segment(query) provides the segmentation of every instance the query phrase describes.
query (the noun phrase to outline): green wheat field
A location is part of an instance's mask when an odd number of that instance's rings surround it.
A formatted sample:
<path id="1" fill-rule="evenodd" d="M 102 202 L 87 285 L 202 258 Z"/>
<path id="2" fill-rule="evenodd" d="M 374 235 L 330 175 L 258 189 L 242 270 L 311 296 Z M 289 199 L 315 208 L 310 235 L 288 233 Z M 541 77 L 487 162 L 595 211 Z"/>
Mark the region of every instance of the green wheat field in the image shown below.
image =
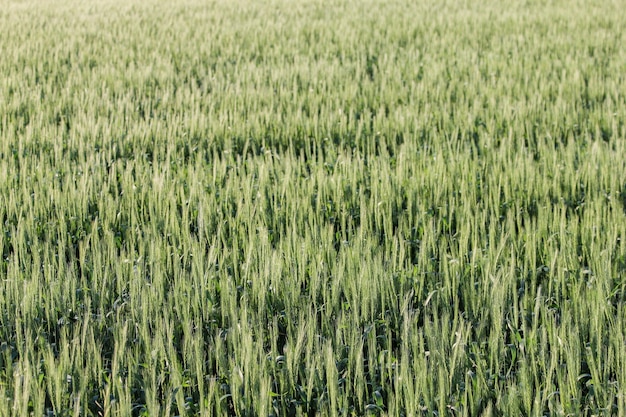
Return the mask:
<path id="1" fill-rule="evenodd" d="M 385 0 L 0 0 L 0 416 L 273 416 L 626 416 L 626 12 L 622 0 Z"/>

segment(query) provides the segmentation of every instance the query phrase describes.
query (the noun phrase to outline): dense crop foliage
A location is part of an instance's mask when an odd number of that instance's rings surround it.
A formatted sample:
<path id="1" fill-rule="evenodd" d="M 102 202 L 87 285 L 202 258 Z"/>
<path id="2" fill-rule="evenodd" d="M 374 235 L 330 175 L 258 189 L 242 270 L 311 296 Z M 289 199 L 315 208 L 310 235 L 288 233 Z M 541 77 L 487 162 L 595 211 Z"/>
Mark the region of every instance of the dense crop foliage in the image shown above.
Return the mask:
<path id="1" fill-rule="evenodd" d="M 622 1 L 422 1 L 186 0 L 34 1 L 0 0 L 0 416 L 158 416 L 162 415 L 241 416 L 409 416 L 626 415 L 626 30 Z"/>

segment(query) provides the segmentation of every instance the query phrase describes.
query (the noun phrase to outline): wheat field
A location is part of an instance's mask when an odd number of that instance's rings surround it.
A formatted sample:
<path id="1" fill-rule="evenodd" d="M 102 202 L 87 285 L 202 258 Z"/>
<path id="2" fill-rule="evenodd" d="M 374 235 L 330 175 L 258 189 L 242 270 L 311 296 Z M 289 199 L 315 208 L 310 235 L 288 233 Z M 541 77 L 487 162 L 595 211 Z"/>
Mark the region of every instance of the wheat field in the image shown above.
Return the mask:
<path id="1" fill-rule="evenodd" d="M 626 30 L 624 1 L 299 0 L 0 0 L 0 417 L 29 416 L 626 416 Z"/>

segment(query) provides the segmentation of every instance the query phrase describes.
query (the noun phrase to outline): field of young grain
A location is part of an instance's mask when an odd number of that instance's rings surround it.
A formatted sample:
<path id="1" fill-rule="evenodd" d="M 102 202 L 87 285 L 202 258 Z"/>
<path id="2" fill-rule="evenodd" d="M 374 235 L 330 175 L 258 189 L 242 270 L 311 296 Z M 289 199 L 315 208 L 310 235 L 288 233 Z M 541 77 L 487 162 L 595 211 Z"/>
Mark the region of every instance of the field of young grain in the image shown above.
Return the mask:
<path id="1" fill-rule="evenodd" d="M 626 415 L 626 30 L 622 1 L 256 0 L 53 0 L 0 0 L 0 416 L 521 416 Z"/>

